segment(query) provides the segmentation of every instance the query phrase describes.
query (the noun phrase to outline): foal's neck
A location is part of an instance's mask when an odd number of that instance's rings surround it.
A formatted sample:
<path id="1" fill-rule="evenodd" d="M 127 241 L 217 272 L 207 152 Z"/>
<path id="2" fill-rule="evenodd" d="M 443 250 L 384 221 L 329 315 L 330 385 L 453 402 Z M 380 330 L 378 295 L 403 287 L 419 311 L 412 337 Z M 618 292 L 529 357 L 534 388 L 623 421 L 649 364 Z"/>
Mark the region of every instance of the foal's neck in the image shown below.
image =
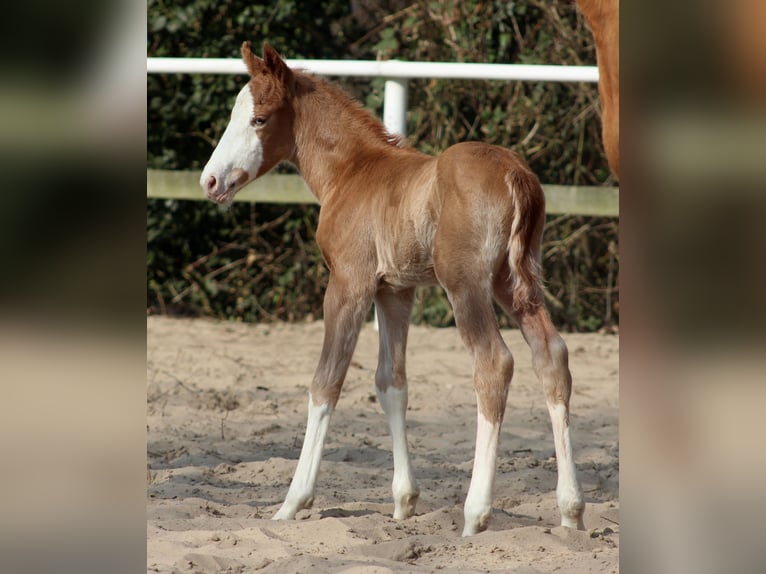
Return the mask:
<path id="1" fill-rule="evenodd" d="M 337 189 L 342 188 L 360 167 L 368 168 L 378 160 L 388 155 L 396 153 L 404 145 L 400 137 L 389 134 L 381 122 L 374 117 L 337 86 L 316 77 L 298 73 L 296 77 L 298 89 L 294 102 L 296 148 L 292 159 L 310 188 L 321 203 Z"/>

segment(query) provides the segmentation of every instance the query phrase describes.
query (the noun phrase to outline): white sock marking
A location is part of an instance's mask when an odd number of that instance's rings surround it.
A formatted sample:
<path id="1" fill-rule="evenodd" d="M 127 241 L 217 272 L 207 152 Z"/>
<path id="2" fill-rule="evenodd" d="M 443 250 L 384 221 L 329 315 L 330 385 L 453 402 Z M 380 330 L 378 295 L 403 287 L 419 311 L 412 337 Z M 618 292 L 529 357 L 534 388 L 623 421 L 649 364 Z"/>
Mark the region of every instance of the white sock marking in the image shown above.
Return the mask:
<path id="1" fill-rule="evenodd" d="M 576 476 L 576 469 L 573 457 L 566 411 L 566 407 L 560 403 L 553 404 L 549 402 L 548 407 L 551 418 L 557 462 L 558 481 L 557 486 L 557 497 L 563 526 L 580 529 L 584 529 L 583 519 L 584 503 L 581 488 Z"/>
<path id="2" fill-rule="evenodd" d="M 293 519 L 298 511 L 304 508 L 310 507 L 313 502 L 315 486 L 321 460 L 323 447 L 333 409 L 329 404 L 315 406 L 309 394 L 308 419 L 306 432 L 299 460 L 285 501 L 280 509 L 273 518 L 274 520 Z"/>
<path id="3" fill-rule="evenodd" d="M 387 418 L 392 437 L 394 466 L 394 475 L 392 485 L 392 489 L 395 505 L 394 518 L 401 519 L 410 517 L 414 512 L 419 493 L 419 489 L 412 473 L 411 465 L 406 438 L 406 426 L 405 417 L 407 405 L 407 389 L 398 389 L 390 386 L 383 393 L 376 387 L 377 396 Z"/>
<path id="4" fill-rule="evenodd" d="M 500 423 L 490 423 L 479 411 L 477 421 L 476 448 L 471 481 L 465 504 L 464 512 L 465 522 L 463 536 L 469 536 L 485 530 L 491 515 L 491 508 L 496 469 L 497 451 L 499 439 Z"/>

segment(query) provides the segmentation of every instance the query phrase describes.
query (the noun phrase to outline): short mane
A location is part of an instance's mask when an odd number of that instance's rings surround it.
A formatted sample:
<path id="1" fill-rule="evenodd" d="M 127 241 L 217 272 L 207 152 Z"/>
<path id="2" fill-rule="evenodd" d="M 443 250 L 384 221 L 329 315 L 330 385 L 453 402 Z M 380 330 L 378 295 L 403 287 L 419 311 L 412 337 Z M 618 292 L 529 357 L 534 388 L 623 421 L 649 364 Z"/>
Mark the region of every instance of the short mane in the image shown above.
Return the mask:
<path id="1" fill-rule="evenodd" d="M 410 147 L 406 137 L 390 132 L 383 123 L 336 84 L 314 75 L 301 69 L 293 69 L 296 80 L 297 95 L 299 96 L 322 90 L 329 95 L 353 116 L 358 128 L 370 134 L 379 141 L 393 147 L 400 148 Z"/>

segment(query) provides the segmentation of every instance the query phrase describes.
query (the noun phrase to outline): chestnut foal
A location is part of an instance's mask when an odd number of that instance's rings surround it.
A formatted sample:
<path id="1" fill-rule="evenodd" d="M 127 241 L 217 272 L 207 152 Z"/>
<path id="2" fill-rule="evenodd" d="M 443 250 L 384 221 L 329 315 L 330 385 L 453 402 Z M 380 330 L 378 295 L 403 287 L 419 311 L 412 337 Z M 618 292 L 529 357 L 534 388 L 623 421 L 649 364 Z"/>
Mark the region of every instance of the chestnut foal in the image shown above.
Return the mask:
<path id="1" fill-rule="evenodd" d="M 393 481 L 394 519 L 412 517 L 420 493 L 410 465 L 405 426 L 407 399 L 405 356 L 410 314 L 417 285 L 440 284 L 448 294 L 461 337 L 473 355 L 478 414 L 475 459 L 465 507 L 464 536 L 485 530 L 490 519 L 498 440 L 515 363 L 499 332 L 492 305 L 493 298 L 515 319 L 532 351 L 534 367 L 542 382 L 552 423 L 558 470 L 557 496 L 564 526 L 583 529 L 584 500 L 576 475 L 569 435 L 569 402 L 571 386 L 567 349 L 544 307 L 540 275 L 541 236 L 544 223 L 544 196 L 537 178 L 513 151 L 477 142 L 456 144 L 437 157 L 422 154 L 387 132 L 382 124 L 333 84 L 289 67 L 267 43 L 259 59 L 244 42 L 241 51 L 251 78 L 237 97 L 228 126 L 203 171 L 200 183 L 210 200 L 226 205 L 240 189 L 284 160 L 295 164 L 321 205 L 316 238 L 331 274 L 324 299 L 324 345 L 310 389 L 307 430 L 295 473 L 284 503 L 273 519 L 293 519 L 298 511 L 312 505 L 324 441 L 365 317 L 374 301 L 379 316 L 379 359 L 375 379 L 376 393 L 388 420 L 393 442 L 394 474 Z"/>

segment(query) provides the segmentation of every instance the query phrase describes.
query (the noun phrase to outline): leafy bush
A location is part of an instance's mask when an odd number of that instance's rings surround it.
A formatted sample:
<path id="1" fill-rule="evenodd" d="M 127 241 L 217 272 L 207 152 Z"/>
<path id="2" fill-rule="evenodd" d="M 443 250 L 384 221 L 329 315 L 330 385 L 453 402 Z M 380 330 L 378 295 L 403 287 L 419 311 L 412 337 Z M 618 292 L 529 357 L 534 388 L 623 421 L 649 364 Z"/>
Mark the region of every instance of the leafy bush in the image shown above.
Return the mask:
<path id="1" fill-rule="evenodd" d="M 256 48 L 266 39 L 286 57 L 349 59 L 395 58 L 413 60 L 591 65 L 596 62 L 592 39 L 573 2 L 533 0 L 512 2 L 447 1 L 317 2 L 274 1 L 256 5 L 238 0 L 222 3 L 205 0 L 188 2 L 148 0 L 149 56 L 238 57 L 241 41 L 248 38 Z M 149 200 L 147 212 L 148 237 L 147 292 L 149 312 L 193 314 L 250 321 L 295 320 L 319 316 L 327 275 L 313 237 L 318 215 L 318 207 L 236 204 L 226 211 L 205 202 Z M 595 185 L 612 182 L 600 140 L 599 112 L 596 85 L 516 82 L 411 80 L 408 123 L 409 142 L 422 151 L 433 154 L 459 141 L 482 140 L 512 148 L 523 155 L 544 183 Z M 618 268 L 616 220 L 569 216 L 549 218 L 545 235 L 545 273 L 551 312 L 559 325 L 570 330 L 595 330 L 617 322 L 618 306 L 616 283 Z M 246 77 L 225 75 L 149 75 L 148 80 L 148 167 L 167 169 L 201 169 L 227 122 L 233 100 Z M 420 289 L 413 320 L 434 325 L 452 324 L 451 308 L 439 288 Z M 383 79 L 340 79 L 336 80 L 377 114 L 382 114 Z"/>

